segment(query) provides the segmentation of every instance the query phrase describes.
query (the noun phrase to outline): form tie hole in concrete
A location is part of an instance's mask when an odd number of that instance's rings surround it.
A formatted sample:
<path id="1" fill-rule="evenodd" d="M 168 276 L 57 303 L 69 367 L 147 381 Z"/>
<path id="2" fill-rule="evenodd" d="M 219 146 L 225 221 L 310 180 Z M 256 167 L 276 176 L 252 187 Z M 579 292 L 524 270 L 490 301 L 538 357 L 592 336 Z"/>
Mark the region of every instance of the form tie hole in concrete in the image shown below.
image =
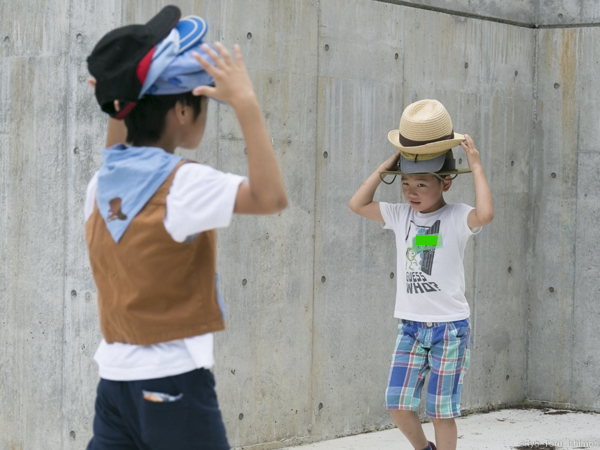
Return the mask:
<path id="1" fill-rule="evenodd" d="M 10 38 L 9 36 L 5 36 L 3 40 L 4 44 L 9 44 L 10 42 Z"/>
<path id="2" fill-rule="evenodd" d="M 244 416 L 243 413 L 240 413 L 239 415 L 239 419 L 240 421 L 243 420 Z"/>
<path id="3" fill-rule="evenodd" d="M 510 375 L 506 375 L 506 380 L 508 381 L 510 377 L 508 376 Z"/>
<path id="4" fill-rule="evenodd" d="M 560 88 L 560 84 L 559 83 L 555 83 L 554 86 L 555 89 L 559 89 Z"/>
<path id="5" fill-rule="evenodd" d="M 393 279 L 395 275 L 394 274 L 392 271 L 390 274 L 390 278 Z"/>
<path id="6" fill-rule="evenodd" d="M 323 155 L 323 156 L 326 160 L 328 157 L 328 152 L 324 152 Z"/>
<path id="7" fill-rule="evenodd" d="M 550 293 L 554 293 L 555 289 L 552 287 L 550 287 L 549 290 Z"/>
<path id="8" fill-rule="evenodd" d="M 76 290 L 72 290 L 71 293 L 71 297 L 73 297 L 73 298 L 77 297 L 77 292 Z"/>
<path id="9" fill-rule="evenodd" d="M 326 282 L 326 277 L 324 276 L 321 277 L 321 282 L 324 283 Z"/>
<path id="10" fill-rule="evenodd" d="M 395 60 L 398 60 L 399 58 L 399 54 L 397 53 L 395 53 Z"/>
<path id="11" fill-rule="evenodd" d="M 329 46 L 327 43 L 324 47 L 325 51 L 328 51 L 329 50 Z"/>
<path id="12" fill-rule="evenodd" d="M 514 166 L 514 161 L 511 161 L 511 167 Z"/>
<path id="13" fill-rule="evenodd" d="M 69 435 L 71 439 L 75 440 L 76 439 L 76 435 L 75 431 L 70 431 Z"/>
<path id="14" fill-rule="evenodd" d="M 508 273 L 511 274 L 512 272 L 512 268 L 510 265 L 508 268 Z"/>
<path id="15" fill-rule="evenodd" d="M 250 40 L 252 39 L 252 33 L 248 32 L 247 35 L 247 39 Z"/>
<path id="16" fill-rule="evenodd" d="M 319 403 L 318 407 L 319 411 L 323 409 L 323 403 Z"/>
<path id="17" fill-rule="evenodd" d="M 462 158 L 459 158 L 459 164 L 462 164 Z"/>
<path id="18" fill-rule="evenodd" d="M 563 19 L 563 14 L 561 13 L 559 13 L 558 16 L 559 19 Z"/>
<path id="19" fill-rule="evenodd" d="M 556 173 L 552 172 L 551 174 L 551 178 L 556 178 Z"/>
<path id="20" fill-rule="evenodd" d="M 247 282 L 247 279 L 244 278 L 242 281 L 242 285 L 245 286 L 246 286 Z"/>
<path id="21" fill-rule="evenodd" d="M 77 155 L 79 154 L 79 148 L 77 147 L 75 147 L 73 151 L 74 154 Z"/>
<path id="22" fill-rule="evenodd" d="M 514 76 L 517 77 L 518 75 L 518 71 L 515 71 Z"/>
<path id="23" fill-rule="evenodd" d="M 469 66 L 468 62 L 465 62 L 464 65 L 464 67 L 466 70 Z"/>
<path id="24" fill-rule="evenodd" d="M 76 36 L 77 43 L 78 41 L 79 43 L 82 42 L 83 37 L 81 33 L 78 33 Z"/>

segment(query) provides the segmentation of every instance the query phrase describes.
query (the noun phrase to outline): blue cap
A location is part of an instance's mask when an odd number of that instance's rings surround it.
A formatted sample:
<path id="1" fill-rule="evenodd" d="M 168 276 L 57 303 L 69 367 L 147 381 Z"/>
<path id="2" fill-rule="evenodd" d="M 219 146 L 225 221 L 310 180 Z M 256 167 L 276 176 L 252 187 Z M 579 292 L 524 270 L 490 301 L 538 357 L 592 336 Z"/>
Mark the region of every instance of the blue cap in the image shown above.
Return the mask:
<path id="1" fill-rule="evenodd" d="M 214 65 L 212 60 L 201 47 L 208 28 L 205 20 L 197 16 L 187 16 L 179 21 L 177 25 L 171 31 L 155 48 L 148 74 L 140 92 L 139 98 L 146 94 L 161 95 L 176 94 L 191 91 L 197 86 L 206 85 L 214 86 L 214 80 L 192 56 L 192 52 L 197 52 L 205 59 Z"/>
<path id="2" fill-rule="evenodd" d="M 146 94 L 157 95 L 162 95 L 175 94 L 192 91 L 195 88 L 202 85 L 215 86 L 214 80 L 210 74 L 206 72 L 193 56 L 194 51 L 210 63 L 214 65 L 210 57 L 201 47 L 202 44 L 200 44 L 177 56 L 159 76 L 148 90 Z"/>

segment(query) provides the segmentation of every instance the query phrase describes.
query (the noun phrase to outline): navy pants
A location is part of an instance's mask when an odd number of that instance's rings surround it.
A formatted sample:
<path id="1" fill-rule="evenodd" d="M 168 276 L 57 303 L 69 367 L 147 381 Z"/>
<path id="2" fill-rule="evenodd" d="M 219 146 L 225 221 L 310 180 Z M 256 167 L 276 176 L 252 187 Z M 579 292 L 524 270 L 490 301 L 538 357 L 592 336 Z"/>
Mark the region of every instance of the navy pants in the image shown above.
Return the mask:
<path id="1" fill-rule="evenodd" d="M 214 376 L 208 369 L 198 369 L 180 375 L 156 379 L 136 381 L 112 381 L 101 379 L 98 385 L 93 428 L 94 435 L 86 450 L 229 450 L 225 429 L 217 401 Z M 143 391 L 164 394 L 173 401 L 156 402 L 145 399 Z"/>

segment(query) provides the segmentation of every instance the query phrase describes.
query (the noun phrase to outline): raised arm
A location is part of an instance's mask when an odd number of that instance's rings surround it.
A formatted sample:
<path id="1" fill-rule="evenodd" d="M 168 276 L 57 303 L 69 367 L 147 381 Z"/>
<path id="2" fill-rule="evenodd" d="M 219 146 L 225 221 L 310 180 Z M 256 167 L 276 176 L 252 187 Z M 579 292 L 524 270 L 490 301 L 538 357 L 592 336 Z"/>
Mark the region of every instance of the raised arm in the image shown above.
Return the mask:
<path id="1" fill-rule="evenodd" d="M 214 43 L 220 54 L 215 53 L 207 44 L 203 47 L 215 63 L 216 67 L 210 64 L 196 54 L 195 57 L 202 66 L 215 80 L 215 87 L 205 86 L 199 87 L 194 90 L 194 95 L 206 95 L 222 101 L 232 106 L 236 113 L 246 143 L 249 175 L 249 184 L 242 184 L 239 188 L 234 208 L 234 213 L 243 214 L 274 214 L 284 209 L 287 205 L 287 198 L 278 163 L 272 147 L 271 143 L 258 102 L 246 69 L 239 46 L 234 46 L 235 61 L 228 51 L 219 43 Z"/>
<path id="2" fill-rule="evenodd" d="M 400 156 L 400 152 L 397 152 L 375 170 L 359 188 L 349 202 L 350 209 L 357 214 L 369 219 L 383 223 L 384 221 L 380 211 L 379 202 L 374 202 L 373 198 L 376 190 L 381 183 L 380 172 L 390 170 L 396 165 Z"/>
<path id="3" fill-rule="evenodd" d="M 467 156 L 469 167 L 473 174 L 475 193 L 475 209 L 470 212 L 467 219 L 468 226 L 471 228 L 477 228 L 485 225 L 491 222 L 494 217 L 494 212 L 491 192 L 481 163 L 479 153 L 472 139 L 469 135 L 465 135 L 465 141 L 460 144 L 465 151 Z"/>

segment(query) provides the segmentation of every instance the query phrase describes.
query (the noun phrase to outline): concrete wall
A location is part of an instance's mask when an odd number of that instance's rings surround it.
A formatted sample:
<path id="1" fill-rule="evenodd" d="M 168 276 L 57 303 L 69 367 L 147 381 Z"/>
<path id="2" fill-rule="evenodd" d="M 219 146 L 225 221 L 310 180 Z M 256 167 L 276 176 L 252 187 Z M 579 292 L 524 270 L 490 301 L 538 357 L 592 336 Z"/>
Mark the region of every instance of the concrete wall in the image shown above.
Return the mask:
<path id="1" fill-rule="evenodd" d="M 464 15 L 484 18 L 496 21 L 527 25 L 535 23 L 538 9 L 538 0 L 516 0 L 512 1 L 498 0 L 377 0 L 404 6 L 416 7 L 439 12 L 444 12 L 459 16 Z"/>
<path id="2" fill-rule="evenodd" d="M 595 0 L 539 0 L 538 19 L 538 24 L 542 26 L 550 25 L 560 27 L 574 25 L 592 25 L 597 26 L 600 21 L 600 3 Z"/>
<path id="3" fill-rule="evenodd" d="M 531 220 L 532 244 L 528 261 L 531 272 L 529 343 L 528 398 L 595 409 L 600 409 L 600 392 L 597 381 L 600 377 L 600 354 L 593 344 L 594 324 L 600 316 L 600 307 L 597 300 L 599 259 L 597 249 L 598 199 L 600 98 L 596 88 L 598 68 L 598 28 L 575 28 L 558 30 L 540 30 L 538 42 L 538 77 L 535 123 L 534 154 L 531 177 L 531 196 L 533 208 Z"/>
<path id="4" fill-rule="evenodd" d="M 231 445 L 270 448 L 391 426 L 383 397 L 396 332 L 393 311 L 396 274 L 393 234 L 352 214 L 346 204 L 358 186 L 393 150 L 385 136 L 397 126 L 404 105 L 421 98 L 439 98 L 451 112 L 456 131 L 470 133 L 476 140 L 494 196 L 497 218 L 469 243 L 466 255 L 467 297 L 472 306 L 474 341 L 471 369 L 466 381 L 463 408 L 476 409 L 532 398 L 598 409 L 593 382 L 599 376 L 589 317 L 597 315 L 594 253 L 597 170 L 588 160 L 599 153 L 594 83 L 596 29 L 538 31 L 500 22 L 461 17 L 473 2 L 397 2 L 362 0 L 178 0 L 184 14 L 201 14 L 209 20 L 209 39 L 241 44 L 282 167 L 290 199 L 289 209 L 274 217 L 236 217 L 231 227 L 219 233 L 219 267 L 228 309 L 228 330 L 216 336 L 217 386 Z M 0 207 L 0 257 L 0 449 L 81 449 L 90 437 L 97 369 L 92 357 L 100 338 L 97 324 L 96 293 L 85 250 L 82 209 L 86 184 L 100 163 L 105 121 L 87 84 L 86 56 L 104 32 L 122 24 L 147 21 L 167 0 L 51 1 L 0 2 Z M 207 136 L 192 157 L 227 171 L 245 173 L 244 142 L 231 109 L 211 103 Z M 485 13 L 507 21 L 533 21 L 538 5 L 531 2 L 489 2 L 485 2 Z M 470 175 L 458 177 L 446 199 L 452 202 L 475 202 Z M 399 182 L 380 188 L 377 199 L 391 201 L 401 198 Z M 422 7 L 433 4 L 458 11 L 452 16 Z M 456 150 L 461 166 L 466 166 L 463 150 Z"/>

